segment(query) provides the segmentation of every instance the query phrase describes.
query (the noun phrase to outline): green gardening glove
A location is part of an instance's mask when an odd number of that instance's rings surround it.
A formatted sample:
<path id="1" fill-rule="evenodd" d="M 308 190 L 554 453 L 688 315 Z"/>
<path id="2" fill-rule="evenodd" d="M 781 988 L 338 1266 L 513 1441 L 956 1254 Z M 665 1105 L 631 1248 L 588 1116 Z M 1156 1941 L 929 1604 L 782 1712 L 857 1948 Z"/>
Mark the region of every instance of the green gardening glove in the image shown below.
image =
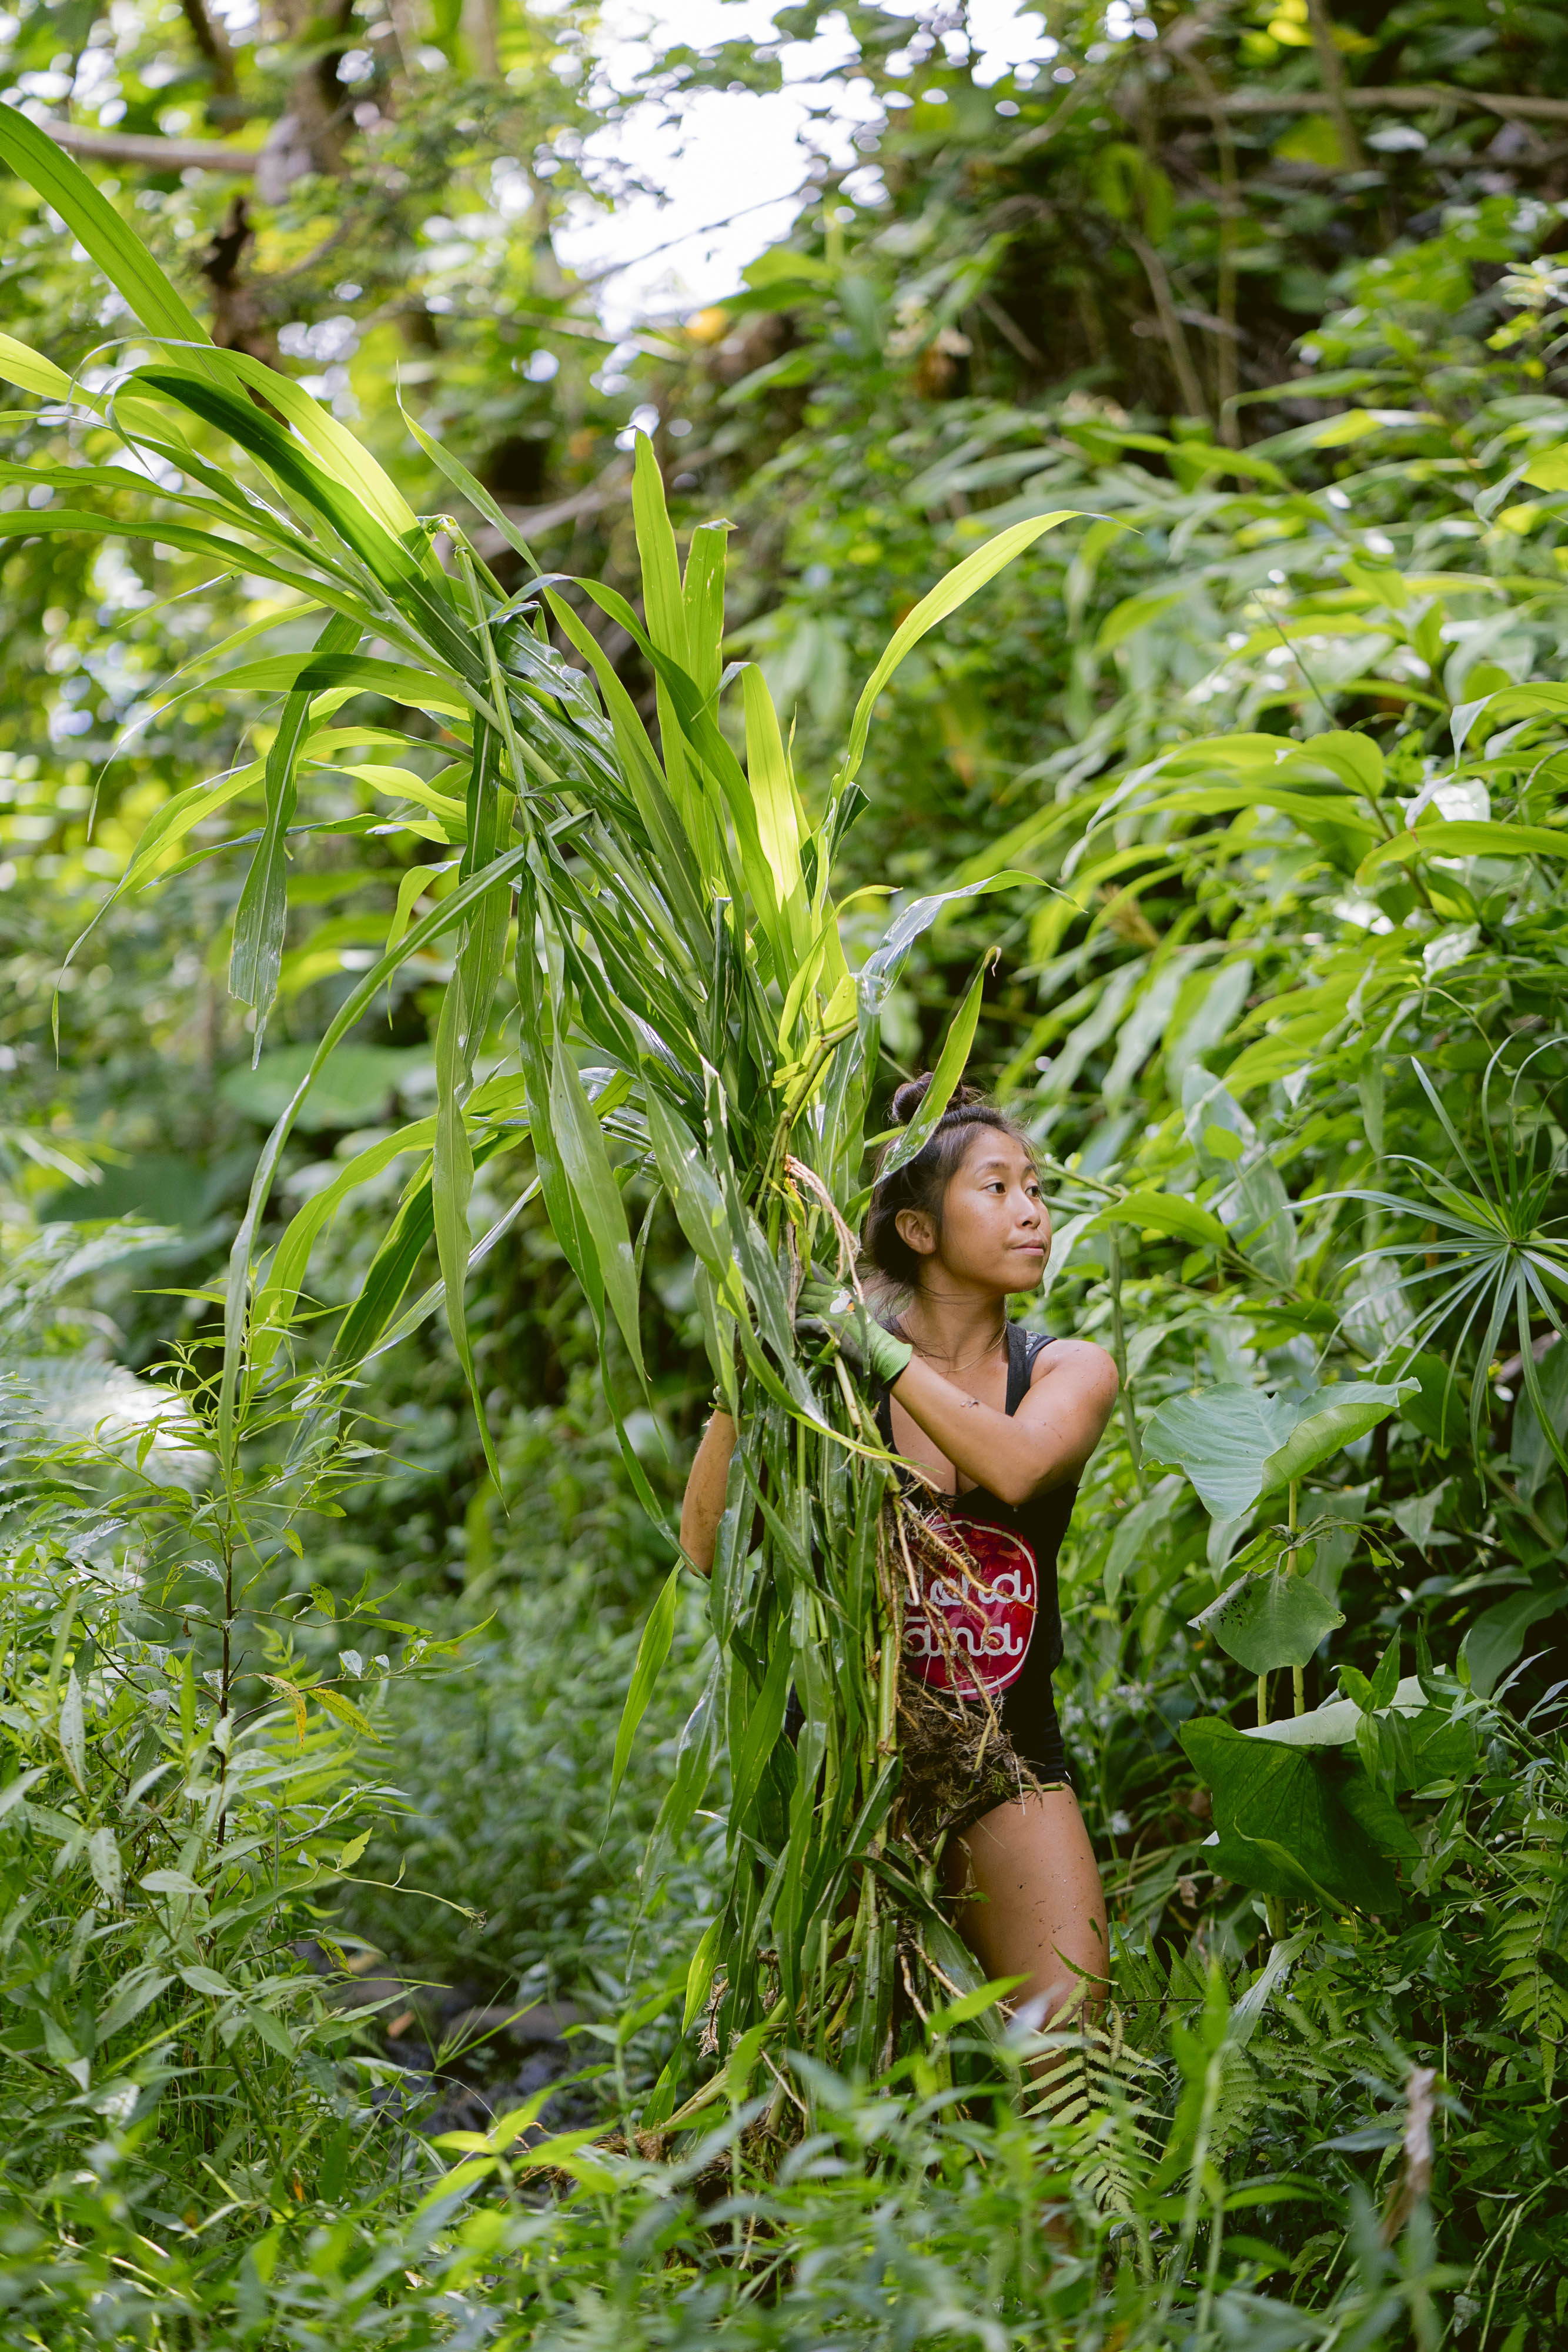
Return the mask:
<path id="1" fill-rule="evenodd" d="M 797 1321 L 824 1329 L 856 1371 L 890 1387 L 906 1368 L 915 1351 L 911 1343 L 897 1338 L 880 1324 L 846 1285 L 813 1279 L 801 1286 L 797 1307 Z"/>

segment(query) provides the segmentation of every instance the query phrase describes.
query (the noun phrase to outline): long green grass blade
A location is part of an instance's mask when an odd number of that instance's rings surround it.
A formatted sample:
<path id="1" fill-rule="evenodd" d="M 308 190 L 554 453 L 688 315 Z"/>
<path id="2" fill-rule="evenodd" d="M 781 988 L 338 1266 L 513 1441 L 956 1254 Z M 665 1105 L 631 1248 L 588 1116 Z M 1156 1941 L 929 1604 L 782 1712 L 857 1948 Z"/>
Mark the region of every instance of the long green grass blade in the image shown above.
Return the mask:
<path id="1" fill-rule="evenodd" d="M 678 1560 L 668 1575 L 644 1626 L 616 1738 L 612 1763 L 610 1802 L 613 1803 L 630 1761 L 635 1738 L 672 1644 L 683 1564 Z"/>
<path id="2" fill-rule="evenodd" d="M 198 347 L 190 354 L 193 366 L 209 368 L 210 338 L 140 240 L 121 220 L 91 180 L 41 128 L 13 106 L 0 107 L 0 158 L 51 206 L 130 305 L 143 325 L 156 335 Z"/>
<path id="3" fill-rule="evenodd" d="M 563 1041 L 558 1039 L 550 1075 L 549 1099 L 552 1129 L 580 1223 L 592 1239 L 606 1297 L 625 1341 L 640 1381 L 646 1385 L 639 1323 L 638 1284 L 625 1206 L 612 1171 L 601 1133 L 575 1065 Z"/>
<path id="4" fill-rule="evenodd" d="M 882 1174 L 890 1175 L 911 1161 L 929 1140 L 948 1105 L 967 1065 L 981 1007 L 984 982 L 993 956 L 988 950 L 951 1022 L 920 1112 L 894 1142 L 882 1164 Z"/>
<path id="5" fill-rule="evenodd" d="M 1066 520 L 1079 519 L 1082 509 L 1060 509 L 1011 525 L 956 566 L 910 613 L 895 633 L 873 672 L 855 709 L 846 755 L 839 777 L 839 789 L 855 778 L 862 760 L 875 702 L 895 669 L 916 643 L 1042 535 Z"/>
<path id="6" fill-rule="evenodd" d="M 230 994 L 255 1010 L 253 1067 L 259 1062 L 269 1013 L 276 1000 L 287 918 L 287 865 L 284 840 L 296 811 L 298 756 L 309 725 L 312 699 L 309 689 L 297 689 L 287 698 L 267 762 L 265 775 L 266 819 L 236 908 L 229 974 Z M 334 614 L 317 644 L 324 655 L 350 651 L 360 636 L 357 624 Z"/>

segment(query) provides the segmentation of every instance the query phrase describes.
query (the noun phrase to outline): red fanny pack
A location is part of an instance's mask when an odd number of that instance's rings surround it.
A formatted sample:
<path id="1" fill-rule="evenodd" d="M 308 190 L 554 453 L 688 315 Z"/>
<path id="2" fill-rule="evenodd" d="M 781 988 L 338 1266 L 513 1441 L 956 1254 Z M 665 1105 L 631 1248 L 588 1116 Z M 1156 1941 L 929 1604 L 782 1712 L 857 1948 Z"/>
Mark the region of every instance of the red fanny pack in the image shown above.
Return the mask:
<path id="1" fill-rule="evenodd" d="M 1034 1629 L 1038 1604 L 1038 1578 L 1034 1554 L 1017 1534 L 988 1522 L 933 1513 L 923 1518 L 910 1547 L 920 1585 L 919 1603 L 905 1601 L 903 1651 L 904 1669 L 929 1687 L 971 1700 L 1002 1693 L 1022 1671 Z"/>

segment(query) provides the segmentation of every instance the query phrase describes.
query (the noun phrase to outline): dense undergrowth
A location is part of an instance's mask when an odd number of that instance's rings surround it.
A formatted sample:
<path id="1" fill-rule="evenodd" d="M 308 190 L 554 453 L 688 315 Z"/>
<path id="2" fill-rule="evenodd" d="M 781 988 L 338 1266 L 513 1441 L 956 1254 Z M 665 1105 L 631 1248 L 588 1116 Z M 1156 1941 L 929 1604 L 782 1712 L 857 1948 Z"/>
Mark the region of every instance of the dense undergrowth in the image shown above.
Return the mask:
<path id="1" fill-rule="evenodd" d="M 750 488 L 755 528 L 788 547 L 779 589 L 745 635 L 797 712 L 806 786 L 903 598 L 1006 521 L 1062 506 L 1100 517 L 1042 546 L 913 659 L 872 782 L 855 878 L 912 889 L 1011 866 L 1035 880 L 945 921 L 882 1017 L 886 1075 L 925 1056 L 980 947 L 1001 941 L 976 1051 L 1040 1138 L 1058 1233 L 1042 1321 L 1102 1338 L 1124 1364 L 1125 1405 L 1091 1468 L 1064 1562 L 1063 1723 L 1119 1933 L 1112 2032 L 1033 2076 L 1034 2044 L 957 1997 L 890 2079 L 734 2049 L 723 2098 L 688 2136 L 635 2135 L 680 2025 L 688 1960 L 721 1878 L 722 1774 L 653 1884 L 637 1874 L 708 1664 L 701 1596 L 686 1595 L 627 1780 L 606 1805 L 622 1700 L 669 1552 L 637 1504 L 591 1373 L 595 1337 L 538 1207 L 476 1279 L 471 1328 L 499 1481 L 476 1458 L 456 1359 L 427 1332 L 374 1365 L 340 1444 L 282 1394 L 246 1436 L 241 1498 L 214 1482 L 205 1299 L 247 1175 L 267 1069 L 230 1073 L 219 1150 L 155 1231 L 94 1219 L 114 1185 L 51 1196 L 93 1160 L 81 1105 L 14 1134 L 5 1241 L 4 1952 L 5 2333 L 50 2345 L 910 2345 L 946 2334 L 995 2347 L 1536 2345 L 1560 2334 L 1568 1793 L 1557 1672 L 1565 1578 L 1563 1116 L 1564 461 L 1555 207 L 1497 196 L 1349 270 L 1305 341 L 1319 410 L 1242 448 L 1088 388 L 1019 404 L 971 393 L 909 409 L 856 371 L 825 294 L 815 412 Z M 476 2000 L 571 1997 L 585 2121 L 541 2147 L 498 2067 L 470 2138 L 432 2137 L 421 2072 L 340 1999 L 365 1947 L 420 1980 L 470 1984 Z M 629 1433 L 666 1507 L 708 1373 L 682 1238 L 665 1210 L 649 1231 L 645 1325 L 654 1408 Z M 451 969 L 430 957 L 394 999 L 394 1051 L 288 1163 L 290 1211 L 424 1103 L 419 1051 Z M 198 1068 L 212 907 L 200 867 L 105 924 L 110 971 L 185 939 L 183 1069 Z M 312 1272 L 323 1308 L 356 1297 L 395 1194 L 351 1194 Z M 327 961 L 357 945 L 330 858 L 284 991 L 306 1034 Z M 70 926 L 35 879 L 28 959 L 53 972 Z M 517 1199 L 502 1162 L 476 1193 L 476 1233 Z M 159 1370 L 184 1404 L 115 1380 L 116 1363 Z"/>

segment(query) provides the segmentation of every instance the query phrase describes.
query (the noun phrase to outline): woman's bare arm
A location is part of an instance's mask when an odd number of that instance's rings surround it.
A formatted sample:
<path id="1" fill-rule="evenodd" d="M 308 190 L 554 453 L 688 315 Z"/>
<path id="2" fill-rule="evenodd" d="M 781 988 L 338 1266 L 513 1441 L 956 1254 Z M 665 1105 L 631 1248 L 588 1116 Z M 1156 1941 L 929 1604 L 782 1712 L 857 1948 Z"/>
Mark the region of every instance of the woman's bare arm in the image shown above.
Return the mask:
<path id="1" fill-rule="evenodd" d="M 683 1500 L 679 1532 L 682 1549 L 695 1567 L 705 1575 L 711 1575 L 719 1521 L 725 1507 L 728 1472 L 736 1444 L 736 1424 L 727 1412 L 716 1410 L 706 1424 L 689 1475 Z"/>
<path id="2" fill-rule="evenodd" d="M 1015 1416 L 985 1405 L 915 1355 L 893 1385 L 892 1394 L 963 1475 L 1011 1506 L 1077 1478 L 1103 1433 L 1117 1394 L 1117 1376 L 1112 1357 L 1092 1342 L 1065 1340 L 1051 1349 Z"/>

